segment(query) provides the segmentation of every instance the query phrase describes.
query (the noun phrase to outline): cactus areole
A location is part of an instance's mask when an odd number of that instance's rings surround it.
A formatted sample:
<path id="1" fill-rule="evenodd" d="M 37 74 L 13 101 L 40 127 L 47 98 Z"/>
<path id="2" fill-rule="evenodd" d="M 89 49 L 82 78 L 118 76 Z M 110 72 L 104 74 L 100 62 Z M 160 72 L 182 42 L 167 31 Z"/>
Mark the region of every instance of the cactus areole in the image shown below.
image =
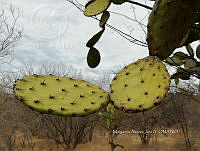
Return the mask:
<path id="1" fill-rule="evenodd" d="M 149 17 L 147 28 L 148 32 L 147 33 L 147 41 L 149 50 L 149 54 L 153 56 L 157 56 L 161 59 L 163 60 L 170 56 L 176 48 L 180 47 L 181 44 L 186 40 L 186 36 L 194 23 L 194 19 L 196 11 L 200 8 L 200 1 L 198 0 L 157 0 L 154 5 L 153 9 Z"/>
<path id="2" fill-rule="evenodd" d="M 113 102 L 115 107 L 126 112 L 139 112 L 144 111 L 160 104 L 168 92 L 168 89 L 170 85 L 170 76 L 165 66 L 160 60 L 158 57 L 157 57 L 150 56 L 143 59 L 142 59 L 130 64 L 117 73 L 113 80 L 111 84 L 111 92 L 110 96 L 112 101 Z"/>
<path id="3" fill-rule="evenodd" d="M 60 115 L 69 116 L 85 116 L 89 114 L 93 113 L 99 110 L 99 109 L 107 104 L 109 100 L 108 93 L 102 89 L 95 85 L 85 81 L 81 80 L 64 77 L 55 76 L 51 75 L 33 75 L 31 76 L 27 76 L 22 79 L 17 80 L 14 86 L 14 93 L 17 99 L 21 101 L 32 109 L 43 113 Z"/>

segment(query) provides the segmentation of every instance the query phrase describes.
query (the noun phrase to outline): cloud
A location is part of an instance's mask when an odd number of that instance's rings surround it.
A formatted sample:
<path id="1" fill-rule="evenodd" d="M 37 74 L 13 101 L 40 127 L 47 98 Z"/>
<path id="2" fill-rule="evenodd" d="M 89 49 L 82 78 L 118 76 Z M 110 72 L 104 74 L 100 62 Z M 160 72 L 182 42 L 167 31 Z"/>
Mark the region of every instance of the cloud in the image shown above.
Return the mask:
<path id="1" fill-rule="evenodd" d="M 102 73 L 103 70 L 109 71 L 116 66 L 131 63 L 131 62 L 148 55 L 148 49 L 134 44 L 128 41 L 112 30 L 107 27 L 104 34 L 98 43 L 95 45 L 100 51 L 102 58 L 100 65 L 95 69 L 90 69 L 87 65 L 86 57 L 89 49 L 85 45 L 88 40 L 101 29 L 98 26 L 99 23 L 93 19 L 85 16 L 76 8 L 71 4 L 65 0 L 46 0 L 42 1 L 36 0 L 16 0 L 12 2 L 18 7 L 23 10 L 23 15 L 20 19 L 24 27 L 24 35 L 25 35 L 16 48 L 14 53 L 15 63 L 16 64 L 22 60 L 33 63 L 37 66 L 41 63 L 48 60 L 49 61 L 57 63 L 64 63 L 70 65 L 74 65 L 75 67 L 93 75 Z M 129 34 L 131 28 L 135 29 L 130 36 L 145 40 L 145 35 L 137 23 L 122 16 L 113 13 L 108 23 L 121 30 Z M 124 4 L 120 6 L 114 5 L 109 8 L 110 11 L 121 13 L 133 18 L 134 16 L 132 5 Z M 135 12 L 139 21 L 146 16 L 147 11 L 140 7 L 135 6 Z M 65 23 L 67 28 L 65 32 L 59 37 L 59 31 L 57 27 L 62 28 Z M 39 30 L 35 30 L 32 26 L 37 25 Z M 86 0 L 80 0 L 81 3 L 85 4 Z M 55 8 L 54 12 L 51 12 L 51 8 L 52 10 Z M 144 22 L 147 22 L 147 16 Z M 150 5 L 153 5 L 152 1 Z M 35 22 L 33 21 L 35 16 Z M 58 37 L 54 36 L 58 34 Z"/>

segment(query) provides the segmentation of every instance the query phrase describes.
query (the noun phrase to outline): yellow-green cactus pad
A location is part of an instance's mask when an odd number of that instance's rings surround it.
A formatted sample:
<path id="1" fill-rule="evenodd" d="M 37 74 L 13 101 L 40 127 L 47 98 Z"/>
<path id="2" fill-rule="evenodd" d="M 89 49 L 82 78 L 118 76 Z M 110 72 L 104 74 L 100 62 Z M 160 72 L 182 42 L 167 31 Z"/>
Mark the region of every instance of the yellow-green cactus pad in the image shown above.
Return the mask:
<path id="1" fill-rule="evenodd" d="M 85 16 L 92 16 L 97 15 L 101 13 L 106 10 L 109 6 L 111 2 L 109 1 L 111 0 L 92 0 L 87 3 L 89 4 L 86 4 L 86 7 L 83 13 L 84 13 Z"/>
<path id="2" fill-rule="evenodd" d="M 30 76 L 27 76 L 22 79 L 17 80 L 14 86 L 14 93 L 17 99 L 21 101 L 26 105 L 33 109 L 42 113 L 70 116 L 84 116 L 95 112 L 99 110 L 102 106 L 107 105 L 109 100 L 108 93 L 102 89 L 95 85 L 88 82 L 82 80 L 65 77 L 61 77 L 50 75 L 34 75 Z"/>
<path id="3" fill-rule="evenodd" d="M 111 101 L 113 102 L 115 107 L 126 112 L 137 112 L 144 111 L 160 104 L 160 103 L 166 95 L 168 91 L 169 85 L 170 87 L 170 76 L 165 66 L 157 57 L 150 56 L 143 59 L 142 59 L 130 64 L 117 73 L 113 80 L 111 84 L 111 95 L 110 93 Z"/>

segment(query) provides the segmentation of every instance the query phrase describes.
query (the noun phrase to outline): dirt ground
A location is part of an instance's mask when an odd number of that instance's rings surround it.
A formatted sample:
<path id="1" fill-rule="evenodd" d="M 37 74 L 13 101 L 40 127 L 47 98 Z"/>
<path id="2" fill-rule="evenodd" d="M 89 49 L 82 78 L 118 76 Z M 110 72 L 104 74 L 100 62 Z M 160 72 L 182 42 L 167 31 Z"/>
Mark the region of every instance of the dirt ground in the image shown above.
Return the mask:
<path id="1" fill-rule="evenodd" d="M 151 138 L 150 145 L 141 145 L 140 139 L 138 135 L 134 134 L 119 134 L 115 140 L 115 143 L 117 143 L 124 146 L 124 148 L 117 147 L 115 151 L 185 151 L 184 141 L 181 136 L 183 134 L 179 133 L 175 133 L 177 134 L 171 134 L 165 135 L 161 134 L 155 135 Z M 36 137 L 32 137 L 32 139 L 28 141 L 24 139 L 24 134 L 18 131 L 15 134 L 15 144 L 16 151 L 20 150 L 23 151 L 64 151 L 62 147 L 63 146 L 56 145 L 52 140 L 44 139 L 40 139 Z M 108 135 L 104 134 L 99 131 L 96 131 L 94 135 L 91 143 L 81 144 L 80 144 L 76 147 L 75 151 L 110 151 L 110 146 L 108 143 Z M 194 144 L 193 145 L 193 151 L 199 151 L 200 145 L 200 138 L 197 137 L 193 139 Z M 4 145 L 2 141 L 0 141 L 2 148 L 6 148 L 6 144 L 5 143 Z M 35 144 L 33 148 L 31 148 L 31 144 Z M 24 145 L 23 149 L 19 149 L 23 146 Z"/>
<path id="2" fill-rule="evenodd" d="M 0 151 L 64 151 L 61 145 L 55 144 L 53 140 L 47 139 L 43 139 L 46 138 L 38 134 L 42 134 L 46 128 L 40 131 L 34 130 L 36 131 L 30 131 L 35 127 L 34 123 L 34 119 L 37 119 L 38 114 L 36 114 L 29 109 L 25 107 L 20 103 L 16 102 L 13 98 L 6 98 L 7 102 L 0 99 Z M 114 140 L 115 144 L 119 144 L 125 147 L 123 148 L 118 147 L 115 151 L 186 151 L 186 149 L 183 134 L 179 131 L 173 134 L 169 134 L 165 135 L 156 133 L 151 139 L 149 145 L 141 145 L 140 137 L 136 134 L 119 134 Z M 111 151 L 110 146 L 108 142 L 108 134 L 105 134 L 105 131 L 97 129 L 94 134 L 91 143 L 80 144 L 76 147 L 75 151 Z M 200 151 L 200 133 L 198 123 L 199 118 L 193 115 L 189 118 L 195 117 L 194 120 L 196 123 L 192 125 L 197 131 L 189 130 L 189 131 L 194 133 L 190 136 L 190 140 L 192 145 L 192 151 Z M 198 113 L 199 109 L 195 111 L 195 115 L 199 115 Z"/>

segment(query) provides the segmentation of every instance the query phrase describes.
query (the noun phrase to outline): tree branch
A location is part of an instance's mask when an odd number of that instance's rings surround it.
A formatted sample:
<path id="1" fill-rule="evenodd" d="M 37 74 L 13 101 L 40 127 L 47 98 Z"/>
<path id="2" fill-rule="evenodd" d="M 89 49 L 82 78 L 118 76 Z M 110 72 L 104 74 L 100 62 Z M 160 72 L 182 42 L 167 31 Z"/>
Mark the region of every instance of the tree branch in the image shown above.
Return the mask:
<path id="1" fill-rule="evenodd" d="M 136 2 L 135 2 L 131 0 L 125 0 L 125 2 L 126 2 L 140 6 L 150 10 L 154 9 L 153 8 L 149 6 Z"/>

